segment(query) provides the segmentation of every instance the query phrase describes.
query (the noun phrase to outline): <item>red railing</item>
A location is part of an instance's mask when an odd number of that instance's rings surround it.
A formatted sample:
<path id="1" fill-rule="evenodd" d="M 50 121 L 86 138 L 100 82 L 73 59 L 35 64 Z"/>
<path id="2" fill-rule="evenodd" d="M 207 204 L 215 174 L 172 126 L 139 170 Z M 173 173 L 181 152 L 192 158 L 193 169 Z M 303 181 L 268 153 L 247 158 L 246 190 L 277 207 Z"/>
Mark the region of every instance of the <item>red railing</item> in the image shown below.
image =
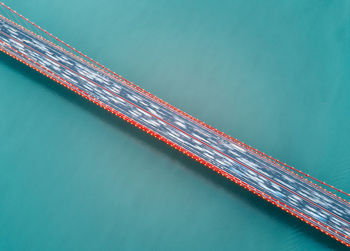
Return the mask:
<path id="1" fill-rule="evenodd" d="M 125 79 L 87 56 L 40 27 L 7 6 L 0 2 L 0 15 L 27 32 L 29 32 L 60 50 L 68 53 L 83 62 L 87 63 L 99 71 L 110 76 L 131 87 L 138 92 L 143 94 L 151 98 L 158 103 L 167 107 L 177 113 L 192 120 L 199 125 L 213 132 L 218 135 L 235 143 L 252 153 L 259 156 L 288 172 L 292 173 L 300 178 L 305 180 L 318 188 L 322 189 L 328 193 L 345 202 L 350 204 L 349 202 L 344 199 L 313 183 L 304 177 L 307 177 L 317 182 L 345 195 L 350 196 L 350 194 L 336 188 L 305 173 L 277 160 L 266 154 L 255 149 L 236 139 L 231 137 L 216 129 L 202 122 L 188 114 L 174 107 Z M 223 171 L 181 148 L 181 147 L 165 139 L 161 136 L 156 134 L 147 128 L 128 118 L 124 118 L 123 115 L 98 101 L 88 96 L 70 84 L 49 75 L 41 70 L 40 68 L 32 64 L 29 66 L 39 71 L 43 74 L 65 86 L 75 92 L 124 119 L 150 134 L 156 137 L 210 168 L 230 179 L 249 190 L 276 205 L 280 207 L 272 198 L 267 198 L 260 190 L 258 194 L 256 190 L 245 184 Z M 292 214 L 300 218 L 292 212 L 285 208 L 281 208 Z M 317 228 L 311 221 L 305 220 L 310 224 Z M 17 58 L 20 61 L 28 65 L 27 63 L 22 60 Z M 15 58 L 17 57 L 13 55 L 9 55 Z M 8 52 L 1 50 L 8 54 Z M 333 237 L 337 239 L 334 235 Z"/>

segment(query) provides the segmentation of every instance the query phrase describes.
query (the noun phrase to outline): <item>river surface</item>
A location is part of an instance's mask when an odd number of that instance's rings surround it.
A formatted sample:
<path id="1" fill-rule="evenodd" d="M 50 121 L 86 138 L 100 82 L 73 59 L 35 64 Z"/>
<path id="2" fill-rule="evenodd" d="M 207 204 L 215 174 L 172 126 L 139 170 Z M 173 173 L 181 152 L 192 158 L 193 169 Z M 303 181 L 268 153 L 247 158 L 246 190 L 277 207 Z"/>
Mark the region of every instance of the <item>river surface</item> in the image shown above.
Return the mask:
<path id="1" fill-rule="evenodd" d="M 70 44 L 157 96 L 226 133 L 343 190 L 350 192 L 350 18 L 350 2 L 345 0 L 333 1 L 318 0 L 266 1 L 240 0 L 232 1 L 197 0 L 162 1 L 158 0 L 139 1 L 45 0 L 31 1 L 16 0 L 4 2 Z M 0 53 L 0 250 L 216 250 L 345 250 L 342 245 L 172 149 L 12 59 Z"/>

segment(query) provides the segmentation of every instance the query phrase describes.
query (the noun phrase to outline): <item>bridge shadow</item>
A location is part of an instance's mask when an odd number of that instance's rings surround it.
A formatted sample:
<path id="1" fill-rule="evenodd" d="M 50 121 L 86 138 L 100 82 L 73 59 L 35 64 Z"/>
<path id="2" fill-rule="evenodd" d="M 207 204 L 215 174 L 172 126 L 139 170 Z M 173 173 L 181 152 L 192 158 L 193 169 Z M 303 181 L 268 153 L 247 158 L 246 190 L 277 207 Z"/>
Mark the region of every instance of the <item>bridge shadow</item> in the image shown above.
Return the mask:
<path id="1" fill-rule="evenodd" d="M 0 61 L 6 65 L 16 70 L 18 74 L 25 76 L 69 102 L 79 107 L 99 119 L 103 121 L 112 127 L 145 144 L 156 151 L 166 154 L 171 159 L 180 163 L 185 168 L 196 175 L 200 176 L 209 182 L 223 189 L 232 196 L 239 199 L 244 203 L 252 207 L 257 208 L 273 219 L 298 231 L 326 247 L 333 250 L 348 250 L 345 246 L 308 225 L 283 211 L 257 196 L 239 186 L 220 175 L 219 175 L 207 168 L 203 168 L 201 164 L 186 156 L 162 142 L 145 133 L 121 119 L 117 118 L 112 114 L 76 94 L 61 86 L 12 58 L 3 53 L 0 53 Z"/>

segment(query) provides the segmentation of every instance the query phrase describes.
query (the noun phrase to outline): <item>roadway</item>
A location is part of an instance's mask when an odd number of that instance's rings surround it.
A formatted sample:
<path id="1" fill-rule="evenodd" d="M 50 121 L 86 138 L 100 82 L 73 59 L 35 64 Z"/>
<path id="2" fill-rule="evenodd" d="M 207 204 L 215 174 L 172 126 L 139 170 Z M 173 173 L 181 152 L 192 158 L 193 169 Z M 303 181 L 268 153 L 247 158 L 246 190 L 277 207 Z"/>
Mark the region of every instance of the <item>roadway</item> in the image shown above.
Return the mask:
<path id="1" fill-rule="evenodd" d="M 350 204 L 279 165 L 262 157 L 234 141 L 220 135 L 213 130 L 204 126 L 193 119 L 162 103 L 158 100 L 137 89 L 125 81 L 94 67 L 88 63 L 49 43 L 0 16 L 0 49 L 5 52 L 73 90 L 116 114 L 126 120 L 140 127 L 144 130 L 219 172 L 258 195 L 301 219 L 345 244 L 350 245 Z"/>

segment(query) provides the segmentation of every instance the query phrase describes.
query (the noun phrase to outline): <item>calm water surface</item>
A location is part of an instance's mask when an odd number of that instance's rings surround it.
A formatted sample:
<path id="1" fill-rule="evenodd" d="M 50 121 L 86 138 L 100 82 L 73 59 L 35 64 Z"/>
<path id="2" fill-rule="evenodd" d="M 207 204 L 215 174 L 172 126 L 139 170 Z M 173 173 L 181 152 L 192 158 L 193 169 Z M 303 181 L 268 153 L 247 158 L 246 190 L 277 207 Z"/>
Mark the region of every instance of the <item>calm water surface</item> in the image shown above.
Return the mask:
<path id="1" fill-rule="evenodd" d="M 346 191 L 350 192 L 350 48 L 350 2 L 346 0 L 331 1 L 321 0 L 262 1 L 232 0 L 180 1 L 43 0 L 34 1 L 8 0 L 7 4 L 61 38 L 107 66 L 172 104 L 227 133 L 269 154 Z M 338 250 L 344 247 L 322 234 L 164 145 L 4 55 L 0 57 L 0 250 L 278 250 Z"/>

